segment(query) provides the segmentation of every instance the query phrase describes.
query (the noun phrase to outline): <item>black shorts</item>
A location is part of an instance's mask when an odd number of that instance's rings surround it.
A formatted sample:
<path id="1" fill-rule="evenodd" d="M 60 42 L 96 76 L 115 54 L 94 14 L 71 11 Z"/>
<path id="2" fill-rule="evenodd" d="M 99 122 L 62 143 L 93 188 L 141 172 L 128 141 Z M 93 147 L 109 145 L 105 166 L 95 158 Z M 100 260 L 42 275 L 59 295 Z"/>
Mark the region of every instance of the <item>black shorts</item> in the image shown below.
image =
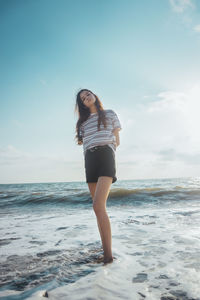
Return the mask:
<path id="1" fill-rule="evenodd" d="M 115 153 L 110 146 L 106 145 L 102 145 L 104 146 L 97 146 L 86 150 L 85 159 L 85 166 L 86 182 L 97 182 L 99 176 L 108 176 L 113 178 L 112 183 L 116 182 L 117 181 L 116 172 L 115 157 Z"/>

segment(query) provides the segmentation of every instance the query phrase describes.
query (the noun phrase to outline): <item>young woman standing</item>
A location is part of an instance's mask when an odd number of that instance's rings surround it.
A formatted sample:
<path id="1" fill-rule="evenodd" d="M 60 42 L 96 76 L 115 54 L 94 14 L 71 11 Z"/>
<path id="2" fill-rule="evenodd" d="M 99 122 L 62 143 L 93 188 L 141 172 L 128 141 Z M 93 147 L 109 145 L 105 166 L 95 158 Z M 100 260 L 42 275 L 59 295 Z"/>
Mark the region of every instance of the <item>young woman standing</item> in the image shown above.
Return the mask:
<path id="1" fill-rule="evenodd" d="M 117 181 L 115 161 L 115 154 L 116 148 L 120 143 L 119 132 L 122 128 L 116 113 L 110 109 L 104 110 L 101 102 L 97 96 L 91 91 L 87 89 L 81 89 L 76 96 L 76 105 L 75 110 L 78 110 L 79 118 L 76 125 L 76 137 L 79 145 L 83 144 L 86 180 L 93 200 L 93 208 L 96 215 L 104 253 L 104 265 L 113 261 L 112 250 L 112 242 L 110 221 L 106 209 L 106 203 L 109 193 L 111 184 Z"/>

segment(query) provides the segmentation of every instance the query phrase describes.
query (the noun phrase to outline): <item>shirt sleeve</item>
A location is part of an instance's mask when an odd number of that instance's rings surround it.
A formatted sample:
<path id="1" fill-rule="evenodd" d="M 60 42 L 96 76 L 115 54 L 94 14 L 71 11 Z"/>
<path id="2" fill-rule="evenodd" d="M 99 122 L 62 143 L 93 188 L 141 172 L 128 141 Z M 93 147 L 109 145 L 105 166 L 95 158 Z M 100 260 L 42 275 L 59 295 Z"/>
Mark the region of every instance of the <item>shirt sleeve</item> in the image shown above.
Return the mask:
<path id="1" fill-rule="evenodd" d="M 113 130 L 117 128 L 119 128 L 121 131 L 122 127 L 120 121 L 116 113 L 112 110 L 113 114 L 112 125 L 113 123 Z"/>

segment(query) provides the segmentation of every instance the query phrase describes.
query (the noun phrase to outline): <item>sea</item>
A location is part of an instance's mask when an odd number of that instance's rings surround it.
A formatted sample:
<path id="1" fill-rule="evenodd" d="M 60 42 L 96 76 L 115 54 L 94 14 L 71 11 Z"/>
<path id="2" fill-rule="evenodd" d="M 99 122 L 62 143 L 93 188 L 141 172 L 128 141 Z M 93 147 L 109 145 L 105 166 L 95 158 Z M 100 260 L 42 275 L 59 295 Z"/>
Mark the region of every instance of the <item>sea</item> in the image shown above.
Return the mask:
<path id="1" fill-rule="evenodd" d="M 113 262 L 105 265 L 99 258 L 103 256 L 103 251 L 95 213 L 93 209 L 91 196 L 86 182 L 65 182 L 10 184 L 0 184 L 0 299 L 12 300 L 25 299 L 50 299 L 89 300 L 100 299 L 104 300 L 127 299 L 139 300 L 143 299 L 162 300 L 182 299 L 196 300 L 200 299 L 200 177 L 183 178 L 150 179 L 142 180 L 117 180 L 111 187 L 107 202 L 107 212 L 110 219 L 112 234 L 112 251 L 115 258 Z"/>

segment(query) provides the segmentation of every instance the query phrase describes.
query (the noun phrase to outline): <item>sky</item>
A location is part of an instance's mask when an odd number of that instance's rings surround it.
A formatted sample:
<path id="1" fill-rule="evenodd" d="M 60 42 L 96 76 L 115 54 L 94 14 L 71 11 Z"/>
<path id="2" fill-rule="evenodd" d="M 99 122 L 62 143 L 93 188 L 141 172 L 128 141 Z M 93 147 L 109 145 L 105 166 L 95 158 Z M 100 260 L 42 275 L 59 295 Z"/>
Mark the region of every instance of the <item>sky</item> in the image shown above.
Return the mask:
<path id="1" fill-rule="evenodd" d="M 81 88 L 88 88 L 98 95 L 105 109 L 113 109 L 117 114 L 122 126 L 120 133 L 120 144 L 116 150 L 117 180 L 188 177 L 200 176 L 200 117 L 200 1 L 196 0 L 83 0 L 0 0 L 0 37 L 1 41 L 0 54 L 0 184 L 10 183 L 58 182 L 85 181 L 83 146 L 75 143 L 75 128 L 78 116 L 75 111 L 76 95 Z"/>

